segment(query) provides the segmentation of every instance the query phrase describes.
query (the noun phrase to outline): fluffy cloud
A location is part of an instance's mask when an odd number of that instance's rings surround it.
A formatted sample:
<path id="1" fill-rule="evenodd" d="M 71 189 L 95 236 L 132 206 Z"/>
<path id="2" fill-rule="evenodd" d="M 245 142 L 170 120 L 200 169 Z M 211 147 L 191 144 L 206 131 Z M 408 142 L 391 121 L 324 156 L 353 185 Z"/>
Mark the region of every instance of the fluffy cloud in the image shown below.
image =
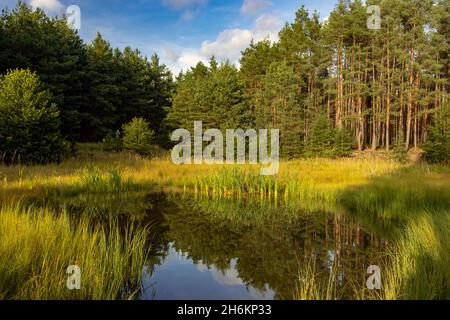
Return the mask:
<path id="1" fill-rule="evenodd" d="M 178 47 L 168 44 L 164 49 L 164 58 L 169 61 L 168 65 L 175 74 L 182 70 L 186 70 L 200 62 L 207 64 L 212 55 L 216 57 L 218 61 L 229 61 L 233 63 L 238 64 L 241 57 L 241 52 L 249 45 L 252 40 L 256 41 L 260 41 L 267 38 L 271 41 L 278 41 L 278 31 L 282 28 L 282 23 L 279 16 L 272 14 L 264 14 L 257 18 L 252 29 L 242 29 L 238 28 L 232 29 L 226 29 L 220 33 L 216 39 L 212 41 L 204 41 L 199 49 Z"/>
<path id="2" fill-rule="evenodd" d="M 40 8 L 45 11 L 50 12 L 54 12 L 56 13 L 61 11 L 64 7 L 64 5 L 58 0 L 30 0 L 30 4 L 33 9 Z"/>
<path id="3" fill-rule="evenodd" d="M 265 14 L 256 19 L 254 29 L 253 27 L 254 38 L 257 42 L 266 38 L 274 42 L 278 40 L 278 33 L 282 26 L 282 21 L 278 16 L 271 14 Z"/>
<path id="4" fill-rule="evenodd" d="M 278 32 L 281 27 L 281 21 L 278 16 L 267 14 L 256 19 L 254 26 L 252 30 L 246 29 L 227 29 L 222 32 L 215 41 L 211 42 L 207 41 L 203 42 L 200 50 L 200 54 L 205 57 L 210 57 L 214 55 L 218 60 L 223 61 L 228 60 L 237 64 L 241 56 L 241 52 L 249 45 L 252 40 L 256 41 L 260 41 L 267 38 L 272 41 L 278 40 Z"/>
<path id="5" fill-rule="evenodd" d="M 166 61 L 168 67 L 169 67 L 175 76 L 182 70 L 187 71 L 190 67 L 194 67 L 198 62 L 202 62 L 207 64 L 208 60 L 204 57 L 199 54 L 198 50 L 190 48 L 183 48 L 170 45 L 165 45 L 162 52 L 163 54 L 164 61 Z"/>
<path id="6" fill-rule="evenodd" d="M 272 2 L 271 2 L 267 0 L 244 0 L 243 4 L 241 8 L 241 14 L 247 16 L 256 14 L 267 8 L 272 5 Z"/>
<path id="7" fill-rule="evenodd" d="M 226 29 L 221 33 L 216 40 L 212 42 L 206 41 L 202 44 L 200 51 L 201 55 L 208 57 L 213 56 L 220 60 L 229 60 L 234 62 L 239 59 L 241 50 L 243 50 L 251 41 L 253 37 L 253 33 L 249 30 L 243 29 Z"/>

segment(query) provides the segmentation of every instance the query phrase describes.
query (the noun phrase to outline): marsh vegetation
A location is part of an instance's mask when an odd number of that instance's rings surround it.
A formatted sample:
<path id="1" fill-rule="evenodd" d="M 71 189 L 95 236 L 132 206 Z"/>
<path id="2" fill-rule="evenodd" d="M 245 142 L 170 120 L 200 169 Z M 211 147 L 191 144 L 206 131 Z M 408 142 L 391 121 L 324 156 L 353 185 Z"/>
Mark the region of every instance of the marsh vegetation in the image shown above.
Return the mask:
<path id="1" fill-rule="evenodd" d="M 0 29 L 0 299 L 253 299 L 450 299 L 450 115 L 449 92 L 448 0 L 420 0 L 348 1 L 338 1 L 326 19 L 302 6 L 279 33 L 276 41 L 253 41 L 241 52 L 239 66 L 212 56 L 208 63 L 199 62 L 175 77 L 156 54 L 149 58 L 133 47 L 115 48 L 99 33 L 89 44 L 59 16 L 49 17 L 44 11 L 19 0 L 14 9 L 1 10 Z M 171 133 L 182 127 L 190 138 L 198 122 L 204 131 L 212 129 L 221 141 L 229 128 L 279 131 L 281 164 L 276 176 L 262 176 L 258 165 L 175 165 L 166 155 L 172 147 Z M 366 284 L 368 266 L 380 266 L 382 279 L 380 290 L 369 290 Z M 78 265 L 81 273 L 81 290 L 67 290 L 67 266 Z M 377 4 L 383 17 L 379 30 L 369 29 L 366 5 Z M 267 24 L 262 19 L 267 14 L 255 20 L 255 26 Z M 260 154 L 265 149 L 249 142 Z M 217 42 L 203 42 L 213 49 Z M 191 147 L 182 156 L 191 156 Z M 137 23 L 148 19 L 129 19 Z"/>
<path id="2" fill-rule="evenodd" d="M 217 285 L 217 274 L 222 279 L 215 292 L 217 298 L 230 298 L 241 295 L 246 298 L 309 299 L 449 299 L 450 253 L 450 170 L 447 166 L 420 164 L 404 164 L 371 156 L 339 160 L 304 160 L 281 163 L 280 176 L 263 178 L 255 166 L 177 166 L 164 159 L 146 159 L 131 153 L 114 154 L 98 151 L 90 147 L 81 152 L 77 158 L 58 164 L 43 166 L 1 166 L 0 258 L 2 262 L 0 294 L 2 298 L 61 299 L 84 298 L 102 299 L 135 298 L 177 298 L 176 289 L 170 279 L 170 260 L 178 261 L 177 268 L 187 268 L 186 263 L 214 274 L 208 278 L 205 273 L 188 272 L 186 278 L 196 279 L 205 291 Z M 68 291 L 65 284 L 67 265 L 79 264 L 83 274 L 83 291 Z M 383 290 L 373 291 L 366 288 L 367 268 L 370 264 L 382 267 Z M 186 293 L 195 285 L 185 279 Z M 225 279 L 234 283 L 230 288 Z"/>

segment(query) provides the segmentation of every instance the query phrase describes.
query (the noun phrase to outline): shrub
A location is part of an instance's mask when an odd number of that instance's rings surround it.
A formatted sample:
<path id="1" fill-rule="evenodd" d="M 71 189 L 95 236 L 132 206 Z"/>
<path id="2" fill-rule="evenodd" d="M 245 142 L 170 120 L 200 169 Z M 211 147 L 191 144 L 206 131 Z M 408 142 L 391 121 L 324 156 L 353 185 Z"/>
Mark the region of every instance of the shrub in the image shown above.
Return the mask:
<path id="1" fill-rule="evenodd" d="M 142 155 L 148 155 L 150 151 L 151 145 L 155 135 L 154 131 L 150 129 L 150 125 L 145 119 L 141 118 L 134 118 L 131 122 L 123 126 L 123 145 L 126 150 L 134 151 Z"/>
<path id="2" fill-rule="evenodd" d="M 402 133 L 400 133 L 398 138 L 396 140 L 392 150 L 391 157 L 393 160 L 398 162 L 404 164 L 408 162 L 408 153 L 405 147 L 404 141 L 404 137 Z"/>
<path id="3" fill-rule="evenodd" d="M 9 71 L 4 77 L 0 78 L 0 153 L 4 162 L 9 163 L 14 163 L 18 162 L 27 164 L 38 163 L 42 164 L 47 162 L 60 161 L 68 149 L 68 144 L 62 139 L 59 129 L 59 113 L 55 105 L 50 103 L 51 95 L 49 91 L 45 90 L 37 75 L 29 70 L 17 70 Z"/>
<path id="4" fill-rule="evenodd" d="M 351 155 L 353 142 L 350 134 L 344 129 L 337 129 L 333 127 L 333 125 L 327 116 L 323 114 L 317 114 L 314 119 L 309 137 L 305 147 L 305 156 L 328 157 L 332 158 L 337 157 L 342 157 Z"/>
<path id="5" fill-rule="evenodd" d="M 334 137 L 333 156 L 336 157 L 347 157 L 351 155 L 352 154 L 353 146 L 353 140 L 351 135 L 347 130 L 343 129 L 335 129 L 334 132 Z"/>
<path id="6" fill-rule="evenodd" d="M 121 137 L 120 131 L 116 131 L 115 133 L 111 132 L 104 138 L 102 142 L 103 148 L 104 151 L 113 152 L 119 152 L 123 150 L 123 141 Z"/>
<path id="7" fill-rule="evenodd" d="M 425 155 L 425 159 L 429 162 L 434 163 L 450 163 L 450 103 L 443 108 L 439 111 L 437 115 L 433 125 L 430 130 L 427 142 L 424 146 Z"/>

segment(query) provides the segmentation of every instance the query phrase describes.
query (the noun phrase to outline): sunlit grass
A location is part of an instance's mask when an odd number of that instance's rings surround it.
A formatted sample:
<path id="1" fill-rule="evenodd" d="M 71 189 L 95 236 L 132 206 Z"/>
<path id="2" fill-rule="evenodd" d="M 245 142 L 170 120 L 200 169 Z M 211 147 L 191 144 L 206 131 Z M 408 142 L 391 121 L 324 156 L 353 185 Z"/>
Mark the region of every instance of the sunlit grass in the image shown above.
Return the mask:
<path id="1" fill-rule="evenodd" d="M 10 206 L 3 206 L 0 210 L 0 299 L 108 299 L 133 298 L 139 288 L 140 275 L 146 259 L 146 246 L 147 230 L 131 227 L 121 230 L 117 223 L 111 222 L 106 227 L 92 226 L 87 218 L 81 217 L 75 223 L 71 222 L 69 216 L 64 212 L 57 214 L 46 209 L 24 208 L 18 204 Z M 78 265 L 81 270 L 81 290 L 69 291 L 66 285 L 67 269 L 71 265 Z"/>
<path id="2" fill-rule="evenodd" d="M 23 209 L 17 204 L 23 199 L 39 199 L 78 195 L 85 199 L 89 195 L 124 195 L 134 191 L 145 192 L 156 188 L 192 195 L 201 203 L 201 197 L 218 201 L 211 209 L 218 218 L 239 222 L 254 219 L 262 223 L 276 216 L 280 203 L 285 207 L 306 208 L 312 203 L 316 209 L 329 208 L 370 218 L 395 223 L 396 243 L 391 247 L 389 263 L 384 267 L 383 288 L 381 292 L 367 291 L 362 284 L 354 284 L 354 297 L 364 299 L 439 299 L 450 297 L 449 281 L 450 273 L 450 167 L 422 164 L 400 164 L 390 160 L 373 157 L 332 160 L 318 159 L 281 162 L 279 175 L 272 177 L 259 176 L 259 166 L 196 165 L 178 166 L 166 159 L 150 160 L 131 154 L 112 154 L 95 151 L 61 163 L 45 166 L 0 166 L 0 230 L 0 298 L 76 298 L 113 299 L 118 297 L 128 276 L 136 273 L 144 254 L 143 231 L 139 230 L 122 238 L 116 226 L 111 229 L 89 228 L 88 214 L 81 213 L 79 222 L 71 225 L 66 213 L 56 215 L 48 209 Z M 300 299 L 338 299 L 342 297 L 332 273 L 327 281 L 314 277 L 314 267 L 302 271 L 302 282 L 294 296 Z M 67 292 L 65 288 L 65 270 L 69 264 L 83 264 L 87 288 L 77 293 Z M 238 199 L 246 206 L 248 215 L 240 217 L 227 207 L 220 204 L 220 199 Z M 109 204 L 95 208 L 100 213 L 111 211 Z M 262 203 L 270 209 L 262 214 L 258 203 Z M 249 207 L 249 198 L 254 206 Z"/>
<path id="3" fill-rule="evenodd" d="M 132 154 L 112 154 L 97 152 L 87 158 L 85 154 L 60 164 L 27 167 L 15 166 L 10 167 L 0 166 L 0 187 L 2 191 L 0 201 L 20 194 L 29 195 L 38 195 L 47 190 L 57 190 L 72 189 L 76 186 L 81 186 L 88 191 L 108 190 L 112 188 L 111 172 L 119 173 L 121 184 L 119 190 L 124 186 L 128 189 L 135 187 L 147 188 L 154 186 L 193 192 L 206 192 L 222 196 L 240 197 L 250 195 L 284 199 L 299 197 L 307 199 L 335 199 L 338 191 L 349 186 L 366 184 L 371 178 L 388 174 L 402 168 L 402 165 L 390 161 L 378 159 L 353 159 L 331 160 L 316 159 L 285 162 L 281 163 L 279 175 L 275 177 L 263 177 L 259 175 L 259 167 L 247 165 L 240 166 L 220 165 L 192 165 L 178 166 L 167 160 L 148 160 Z"/>
<path id="4" fill-rule="evenodd" d="M 436 216 L 429 213 L 422 213 L 417 218 L 412 220 L 408 224 L 395 248 L 391 253 L 392 261 L 385 273 L 386 278 L 383 293 L 383 298 L 388 299 L 410 299 L 419 300 L 450 299 L 450 214 L 447 210 L 446 214 Z"/>

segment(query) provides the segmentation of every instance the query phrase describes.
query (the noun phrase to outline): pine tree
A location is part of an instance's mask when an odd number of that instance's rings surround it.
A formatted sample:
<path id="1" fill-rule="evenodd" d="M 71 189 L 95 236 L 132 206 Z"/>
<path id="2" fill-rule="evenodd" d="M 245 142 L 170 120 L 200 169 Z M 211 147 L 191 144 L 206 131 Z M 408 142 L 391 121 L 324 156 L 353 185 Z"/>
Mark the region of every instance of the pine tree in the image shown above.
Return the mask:
<path id="1" fill-rule="evenodd" d="M 105 41 L 99 33 L 87 49 L 88 61 L 87 73 L 89 81 L 89 91 L 88 95 L 89 103 L 89 107 L 86 111 L 86 116 L 84 117 L 82 134 L 85 141 L 99 141 L 106 136 L 107 133 L 113 131 L 119 119 L 118 114 L 119 90 L 120 90 L 116 72 L 117 67 L 114 58 L 113 50 L 108 42 Z"/>
<path id="2" fill-rule="evenodd" d="M 72 141 L 78 140 L 81 117 L 81 110 L 86 107 L 85 86 L 86 51 L 82 41 L 77 32 L 69 28 L 65 20 L 61 18 L 51 19 L 47 17 L 43 11 L 39 9 L 33 10 L 21 1 L 13 11 L 3 12 L 3 29 L 4 43 L 0 52 L 0 73 L 5 73 L 8 69 L 27 68 L 38 73 L 41 80 L 47 84 L 59 109 L 62 123 L 61 127 L 62 133 Z"/>
<path id="3" fill-rule="evenodd" d="M 424 145 L 425 157 L 427 160 L 433 163 L 450 163 L 450 104 L 447 103 L 439 112 L 430 131 L 427 143 Z"/>
<path id="4" fill-rule="evenodd" d="M 302 119 L 301 114 L 298 93 L 299 80 L 292 67 L 289 67 L 285 61 L 279 63 L 275 62 L 269 68 L 266 75 L 262 78 L 261 85 L 261 89 L 256 96 L 256 126 L 260 129 L 264 128 L 269 129 L 279 129 L 281 138 L 281 152 L 283 157 L 291 158 L 299 155 L 301 151 L 302 131 L 299 125 Z"/>
<path id="5" fill-rule="evenodd" d="M 0 152 L 2 161 L 8 163 L 20 163 L 29 164 L 36 163 L 43 164 L 48 162 L 61 160 L 66 152 L 66 145 L 60 134 L 59 127 L 60 123 L 58 110 L 55 105 L 50 102 L 52 97 L 49 91 L 45 89 L 38 76 L 29 70 L 17 70 L 9 71 L 5 76 L 0 78 Z"/>

